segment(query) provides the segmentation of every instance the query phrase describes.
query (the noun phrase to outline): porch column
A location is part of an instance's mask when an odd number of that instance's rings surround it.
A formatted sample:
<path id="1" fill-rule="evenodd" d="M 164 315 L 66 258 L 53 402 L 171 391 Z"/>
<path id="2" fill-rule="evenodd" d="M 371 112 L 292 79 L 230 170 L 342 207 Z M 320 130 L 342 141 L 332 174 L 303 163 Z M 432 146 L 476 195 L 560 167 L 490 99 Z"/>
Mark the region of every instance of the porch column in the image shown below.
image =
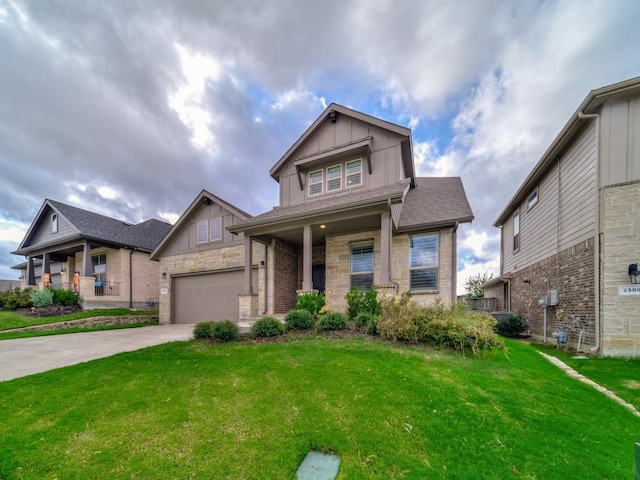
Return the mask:
<path id="1" fill-rule="evenodd" d="M 82 265 L 80 273 L 81 277 L 89 277 L 93 275 L 92 269 L 91 256 L 91 251 L 89 242 L 87 241 L 84 245 L 83 258 Z"/>
<path id="2" fill-rule="evenodd" d="M 302 291 L 308 292 L 313 289 L 312 278 L 312 244 L 311 225 L 304 225 L 303 230 L 303 274 Z"/>
<path id="3" fill-rule="evenodd" d="M 381 277 L 379 283 L 386 286 L 390 284 L 390 272 L 391 250 L 391 219 L 389 211 L 385 211 L 381 213 Z"/>
<path id="4" fill-rule="evenodd" d="M 248 235 L 245 235 L 245 249 L 244 272 L 244 287 L 243 292 L 246 294 L 253 294 L 252 277 L 252 243 L 252 237 Z"/>
<path id="5" fill-rule="evenodd" d="M 26 285 L 29 286 L 34 286 L 36 285 L 35 280 L 35 271 L 34 266 L 33 257 L 28 257 L 26 275 Z"/>

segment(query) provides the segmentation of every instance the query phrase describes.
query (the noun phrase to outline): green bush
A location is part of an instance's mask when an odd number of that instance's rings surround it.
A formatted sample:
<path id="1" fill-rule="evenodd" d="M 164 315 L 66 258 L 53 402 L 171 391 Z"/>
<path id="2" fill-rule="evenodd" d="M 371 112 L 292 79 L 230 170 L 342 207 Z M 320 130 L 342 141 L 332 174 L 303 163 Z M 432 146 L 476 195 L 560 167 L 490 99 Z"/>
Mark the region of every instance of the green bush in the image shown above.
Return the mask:
<path id="1" fill-rule="evenodd" d="M 251 330 L 252 334 L 258 337 L 270 337 L 282 335 L 284 332 L 284 325 L 278 319 L 269 316 L 265 316 L 257 321 L 252 325 Z"/>
<path id="2" fill-rule="evenodd" d="M 48 306 L 52 304 L 54 295 L 53 291 L 48 289 L 42 290 L 35 290 L 30 293 L 31 302 L 33 303 L 33 306 L 40 308 Z"/>
<path id="3" fill-rule="evenodd" d="M 368 312 L 362 312 L 356 317 L 355 321 L 355 325 L 363 331 L 368 334 L 373 335 L 377 334 L 377 316 L 372 314 Z"/>
<path id="4" fill-rule="evenodd" d="M 528 327 L 527 322 L 523 319 L 521 315 L 517 314 L 510 314 L 496 323 L 494 330 L 500 335 L 507 337 L 514 337 L 520 335 L 526 331 Z"/>
<path id="5" fill-rule="evenodd" d="M 196 324 L 194 328 L 193 334 L 195 338 L 204 339 L 213 338 L 213 326 L 215 322 L 210 321 L 206 322 L 201 322 Z"/>
<path id="6" fill-rule="evenodd" d="M 346 326 L 346 320 L 345 316 L 339 313 L 335 312 L 330 312 L 320 316 L 316 325 L 317 330 L 343 330 Z"/>
<path id="7" fill-rule="evenodd" d="M 53 295 L 53 302 L 59 304 L 68 306 L 72 306 L 78 304 L 79 300 L 79 294 L 76 293 L 69 289 L 52 289 Z"/>
<path id="8" fill-rule="evenodd" d="M 315 318 L 309 311 L 305 310 L 291 310 L 285 317 L 285 322 L 292 328 L 298 330 L 305 330 L 313 327 L 315 322 Z"/>
<path id="9" fill-rule="evenodd" d="M 28 308 L 33 306 L 30 295 L 33 290 L 30 288 L 26 288 L 22 290 L 18 287 L 13 290 L 0 292 L 0 308 L 3 308 L 7 310 L 13 310 L 17 308 Z"/>
<path id="10" fill-rule="evenodd" d="M 360 292 L 357 286 L 352 287 L 345 297 L 347 301 L 347 315 L 349 319 L 354 319 L 362 312 L 367 312 L 375 315 L 379 315 L 381 310 L 381 305 L 377 298 L 377 292 L 373 284 L 367 292 Z"/>
<path id="11" fill-rule="evenodd" d="M 324 293 L 310 292 L 302 293 L 296 296 L 296 310 L 305 310 L 315 315 L 325 306 L 325 298 Z"/>
<path id="12" fill-rule="evenodd" d="M 468 348 L 472 350 L 476 356 L 480 350 L 500 348 L 505 346 L 494 331 L 494 327 L 496 323 L 495 319 L 489 314 L 469 311 L 465 312 L 461 315 L 452 311 L 449 315 L 436 319 L 428 323 L 427 334 L 438 346 L 449 347 L 463 351 Z"/>
<path id="13" fill-rule="evenodd" d="M 212 329 L 212 337 L 223 342 L 227 342 L 235 340 L 239 337 L 239 329 L 238 325 L 234 322 L 226 319 L 219 322 L 214 322 Z"/>
<path id="14" fill-rule="evenodd" d="M 418 343 L 425 340 L 424 330 L 427 319 L 424 309 L 416 304 L 410 295 L 404 293 L 402 296 L 383 299 L 382 304 L 381 313 L 377 320 L 377 326 L 378 332 L 381 336 L 394 342 L 400 341 L 405 342 Z"/>

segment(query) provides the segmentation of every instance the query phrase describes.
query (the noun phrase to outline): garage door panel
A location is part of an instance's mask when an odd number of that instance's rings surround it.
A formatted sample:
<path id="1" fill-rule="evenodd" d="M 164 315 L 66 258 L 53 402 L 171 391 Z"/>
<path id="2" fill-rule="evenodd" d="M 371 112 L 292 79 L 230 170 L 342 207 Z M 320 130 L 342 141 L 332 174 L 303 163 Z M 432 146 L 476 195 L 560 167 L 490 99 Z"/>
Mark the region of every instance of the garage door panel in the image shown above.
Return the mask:
<path id="1" fill-rule="evenodd" d="M 220 321 L 226 319 L 238 322 L 238 314 L 239 306 L 238 295 L 243 292 L 243 285 L 244 271 L 223 272 L 177 277 L 174 280 L 173 292 L 174 296 L 174 323 L 197 323 L 207 321 Z M 253 271 L 254 286 L 257 282 L 257 270 Z"/>

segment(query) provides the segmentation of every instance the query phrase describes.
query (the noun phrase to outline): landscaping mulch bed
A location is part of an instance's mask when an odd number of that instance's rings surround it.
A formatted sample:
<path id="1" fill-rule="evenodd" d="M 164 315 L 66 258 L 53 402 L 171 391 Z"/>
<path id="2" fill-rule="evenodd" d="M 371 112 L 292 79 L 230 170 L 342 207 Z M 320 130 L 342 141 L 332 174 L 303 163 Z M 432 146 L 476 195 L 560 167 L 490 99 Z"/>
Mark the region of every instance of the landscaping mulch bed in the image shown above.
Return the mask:
<path id="1" fill-rule="evenodd" d="M 53 304 L 49 306 L 37 308 L 36 307 L 15 309 L 15 312 L 23 315 L 37 317 L 42 317 L 59 316 L 79 312 L 83 310 L 82 306 L 78 304 L 72 306 L 68 306 L 57 304 Z"/>

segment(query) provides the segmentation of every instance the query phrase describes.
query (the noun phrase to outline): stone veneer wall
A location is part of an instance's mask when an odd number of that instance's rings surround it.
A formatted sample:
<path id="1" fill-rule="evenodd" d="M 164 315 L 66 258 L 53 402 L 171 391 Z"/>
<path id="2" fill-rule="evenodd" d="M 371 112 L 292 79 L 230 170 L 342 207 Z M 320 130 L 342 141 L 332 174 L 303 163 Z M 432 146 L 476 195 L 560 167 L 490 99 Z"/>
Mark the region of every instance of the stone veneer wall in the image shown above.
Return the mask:
<path id="1" fill-rule="evenodd" d="M 166 278 L 160 278 L 160 297 L 159 320 L 160 324 L 171 323 L 172 300 L 171 283 L 171 276 L 192 273 L 201 273 L 234 268 L 244 267 L 244 245 L 227 247 L 164 257 L 160 259 L 159 274 L 166 271 Z M 254 243 L 252 264 L 257 266 L 264 258 L 264 248 Z M 264 300 L 263 296 L 264 290 L 259 288 L 258 306 L 263 305 Z"/>
<path id="2" fill-rule="evenodd" d="M 275 240 L 273 244 L 274 257 L 273 262 L 273 269 L 274 273 L 273 284 L 273 313 L 277 315 L 285 314 L 290 310 L 295 308 L 296 298 L 296 291 L 301 288 L 301 282 L 298 275 L 298 250 L 283 242 Z"/>
<path id="3" fill-rule="evenodd" d="M 379 230 L 345 235 L 326 237 L 326 302 L 330 309 L 337 311 L 346 311 L 347 304 L 345 296 L 350 288 L 350 244 L 373 240 L 374 244 L 374 284 L 379 286 L 381 271 L 381 240 Z M 442 300 L 445 304 L 450 305 L 453 297 L 453 258 L 452 229 L 446 229 L 439 232 L 439 289 L 435 291 L 414 292 L 413 296 L 417 303 L 424 305 L 431 303 L 438 299 Z M 392 238 L 391 269 L 391 280 L 399 285 L 398 294 L 409 290 L 409 235 L 399 235 Z"/>
<path id="4" fill-rule="evenodd" d="M 608 186 L 602 189 L 602 204 L 603 232 L 601 244 L 602 258 L 601 298 L 602 344 L 603 355 L 628 356 L 640 356 L 640 295 L 620 295 L 618 287 L 631 284 L 628 274 L 628 265 L 632 263 L 640 263 L 640 181 Z"/>
<path id="5" fill-rule="evenodd" d="M 521 314 L 529 323 L 531 335 L 537 339 L 544 339 L 544 310 L 538 303 L 548 290 L 558 289 L 559 305 L 547 307 L 547 342 L 555 342 L 552 333 L 557 331 L 559 326 L 571 327 L 567 330 L 570 345 L 576 346 L 580 332 L 584 329 L 581 346 L 595 345 L 595 287 L 593 271 L 594 259 L 594 243 L 593 238 L 571 247 L 561 252 L 511 274 L 510 284 L 511 294 L 511 311 Z M 527 279 L 531 283 L 524 283 Z"/>

